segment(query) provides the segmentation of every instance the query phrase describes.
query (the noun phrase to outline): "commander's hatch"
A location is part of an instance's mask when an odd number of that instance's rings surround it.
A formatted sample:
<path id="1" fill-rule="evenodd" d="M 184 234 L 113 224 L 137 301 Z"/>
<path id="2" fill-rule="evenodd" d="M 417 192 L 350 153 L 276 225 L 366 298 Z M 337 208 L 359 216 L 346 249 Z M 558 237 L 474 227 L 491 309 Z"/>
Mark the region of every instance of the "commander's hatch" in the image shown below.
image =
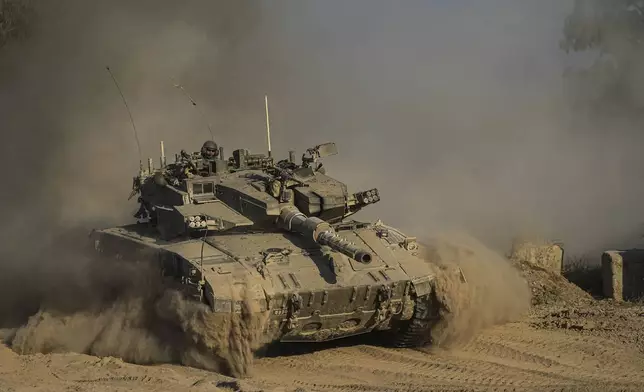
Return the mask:
<path id="1" fill-rule="evenodd" d="M 293 173 L 296 179 L 301 181 L 302 182 L 306 182 L 311 179 L 315 177 L 315 173 L 313 169 L 310 167 L 302 167 L 304 168 L 299 168 L 293 171 Z"/>
<path id="2" fill-rule="evenodd" d="M 213 200 L 208 203 L 174 206 L 187 222 L 198 217 L 199 222 L 206 222 L 206 226 L 194 227 L 195 230 L 223 231 L 238 227 L 252 226 L 253 222 L 227 205 L 223 202 L 219 200 Z"/>
<path id="3" fill-rule="evenodd" d="M 317 153 L 318 158 L 322 158 L 330 156 L 337 155 L 338 154 L 338 150 L 336 144 L 333 142 L 327 142 L 329 143 L 324 143 L 316 146 L 314 149 Z"/>

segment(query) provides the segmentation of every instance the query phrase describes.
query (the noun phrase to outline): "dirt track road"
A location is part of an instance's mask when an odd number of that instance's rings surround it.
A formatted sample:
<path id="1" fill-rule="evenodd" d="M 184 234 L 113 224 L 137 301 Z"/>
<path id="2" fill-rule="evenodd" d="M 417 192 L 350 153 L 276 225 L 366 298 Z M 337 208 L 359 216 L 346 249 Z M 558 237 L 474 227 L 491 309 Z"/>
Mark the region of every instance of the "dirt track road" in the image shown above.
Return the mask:
<path id="1" fill-rule="evenodd" d="M 553 324 L 547 317 L 534 317 L 523 321 L 489 329 L 465 346 L 447 351 L 392 349 L 366 345 L 333 348 L 304 354 L 257 359 L 251 378 L 236 380 L 213 373 L 175 365 L 139 366 L 125 363 L 115 358 L 99 358 L 77 354 L 57 354 L 20 356 L 4 346 L 0 352 L 0 391 L 159 391 L 163 390 L 218 391 L 464 391 L 579 391 L 644 390 L 644 356 L 632 342 L 611 338 L 615 328 L 607 324 L 605 328 L 576 328 L 574 322 Z M 635 327 L 644 312 L 630 310 L 629 316 L 600 312 L 586 312 L 597 320 L 584 320 L 594 325 L 628 321 Z M 639 340 L 639 333 L 633 333 L 630 337 Z M 602 322 L 601 317 L 611 317 Z"/>

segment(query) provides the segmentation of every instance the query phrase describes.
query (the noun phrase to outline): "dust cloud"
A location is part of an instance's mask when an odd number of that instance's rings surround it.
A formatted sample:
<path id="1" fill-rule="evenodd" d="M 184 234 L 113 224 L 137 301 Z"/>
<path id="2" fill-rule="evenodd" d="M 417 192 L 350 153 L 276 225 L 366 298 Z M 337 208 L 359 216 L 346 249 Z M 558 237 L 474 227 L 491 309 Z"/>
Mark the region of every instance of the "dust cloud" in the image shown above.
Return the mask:
<path id="1" fill-rule="evenodd" d="M 263 344 L 261 332 L 264 328 L 265 316 L 243 292 L 236 299 L 242 302 L 241 313 L 214 314 L 205 305 L 185 298 L 177 291 L 164 290 L 157 277 L 161 274 L 143 259 L 139 262 L 128 260 L 108 262 L 92 257 L 85 260 L 91 271 L 81 277 L 82 281 L 59 282 L 49 290 L 44 290 L 38 304 L 39 310 L 20 325 L 2 330 L 5 341 L 14 351 L 22 354 L 68 352 L 83 353 L 98 356 L 112 356 L 137 364 L 177 363 L 219 372 L 236 377 L 245 377 L 251 375 L 254 351 Z"/>
<path id="2" fill-rule="evenodd" d="M 475 238 L 465 233 L 444 233 L 428 243 L 424 256 L 428 262 L 436 263 L 439 267 L 435 289 L 440 311 L 441 320 L 430 333 L 435 348 L 454 348 L 470 342 L 478 333 L 487 328 L 517 320 L 528 312 L 530 308 L 532 294 L 527 282 L 502 254 L 495 252 Z"/>
<path id="3" fill-rule="evenodd" d="M 13 46 L 0 61 L 5 82 L 1 94 L 3 129 L 12 134 L 3 150 L 3 162 L 23 161 L 27 155 L 49 164 L 28 163 L 19 168 L 4 205 L 38 205 L 38 213 L 61 224 L 115 224 L 129 218 L 133 205 L 124 201 L 140 159 L 151 157 L 158 162 L 158 142 L 164 140 L 169 155 L 183 148 L 197 150 L 213 126 L 216 140 L 229 152 L 243 146 L 257 152 L 265 151 L 263 94 L 270 96 L 272 146 L 277 157 L 330 139 L 339 143 L 340 155 L 327 159 L 327 168 L 356 189 L 380 188 L 383 199 L 370 213 L 413 232 L 445 227 L 470 232 L 498 250 L 505 250 L 516 232 L 530 232 L 565 242 L 569 255 L 615 246 L 638 236 L 644 188 L 639 185 L 639 169 L 644 162 L 637 150 L 644 136 L 630 125 L 616 122 L 600 123 L 574 114 L 568 107 L 561 77 L 569 58 L 558 47 L 565 18 L 573 7 L 571 1 L 414 2 L 403 7 L 384 2 L 285 2 L 269 5 L 254 1 L 120 2 L 87 3 L 75 0 L 60 0 L 42 8 L 40 32 L 29 47 Z M 128 115 L 104 67 L 111 66 L 133 111 L 143 152 L 139 158 Z M 175 81 L 185 87 L 205 114 L 204 119 L 175 85 Z M 27 220 L 18 211 L 8 227 L 17 227 Z M 48 198 L 37 195 L 44 186 Z M 620 129 L 619 137 L 607 130 Z"/>

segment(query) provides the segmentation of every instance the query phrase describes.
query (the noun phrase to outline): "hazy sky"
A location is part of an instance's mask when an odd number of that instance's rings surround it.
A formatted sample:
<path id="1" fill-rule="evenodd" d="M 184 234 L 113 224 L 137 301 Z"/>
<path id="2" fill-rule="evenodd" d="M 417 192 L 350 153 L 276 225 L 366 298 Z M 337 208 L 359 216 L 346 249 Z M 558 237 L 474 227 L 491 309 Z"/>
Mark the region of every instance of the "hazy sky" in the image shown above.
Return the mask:
<path id="1" fill-rule="evenodd" d="M 153 1 L 88 3 L 76 0 L 61 0 L 50 7 L 53 14 L 28 48 L 11 48 L 0 63 L 11 75 L 0 92 L 0 128 L 15 132 L 4 146 L 18 146 L 19 150 L 3 148 L 8 163 L 35 150 L 45 163 L 33 167 L 48 184 L 47 204 L 39 193 L 28 192 L 33 199 L 4 197 L 5 204 L 57 205 L 46 212 L 65 222 L 93 221 L 119 223 L 137 208 L 126 200 L 139 159 L 127 113 L 104 66 L 112 66 L 132 109 L 144 153 L 158 162 L 158 142 L 164 139 L 169 156 L 182 149 L 197 150 L 208 135 L 204 120 L 172 82 L 173 78 L 183 84 L 205 112 L 227 154 L 241 146 L 258 153 L 266 148 L 262 96 L 269 94 L 274 153 L 284 156 L 291 147 L 299 152 L 320 142 L 336 141 L 341 154 L 326 161 L 330 173 L 348 182 L 352 190 L 380 187 L 383 200 L 362 217 L 380 217 L 419 235 L 446 228 L 461 228 L 503 247 L 512 235 L 525 231 L 563 239 L 580 249 L 615 245 L 636 228 L 644 211 L 640 204 L 644 191 L 638 184 L 642 160 L 634 148 L 642 142 L 640 133 L 623 131 L 617 140 L 602 129 L 580 127 L 563 102 L 562 72 L 569 59 L 558 47 L 565 16 L 571 10 L 571 1 L 497 0 L 475 1 L 341 1 L 219 2 L 202 0 L 177 3 Z M 12 187 L 32 186 L 21 180 L 27 171 L 19 167 Z"/>

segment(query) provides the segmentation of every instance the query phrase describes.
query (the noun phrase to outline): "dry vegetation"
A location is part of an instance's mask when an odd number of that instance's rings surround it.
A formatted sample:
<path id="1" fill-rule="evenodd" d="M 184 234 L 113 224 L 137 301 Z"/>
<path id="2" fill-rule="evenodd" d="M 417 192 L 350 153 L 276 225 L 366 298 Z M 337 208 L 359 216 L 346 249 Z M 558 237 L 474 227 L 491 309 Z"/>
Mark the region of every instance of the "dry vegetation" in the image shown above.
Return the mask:
<path id="1" fill-rule="evenodd" d="M 31 22 L 30 21 L 33 14 L 33 9 L 27 0 L 0 0 L 0 48 L 7 44 L 12 40 L 26 38 L 29 34 Z"/>
<path id="2" fill-rule="evenodd" d="M 564 262 L 563 274 L 565 278 L 591 295 L 596 298 L 602 298 L 602 285 L 601 266 L 595 263 L 593 263 L 583 257 L 578 256 L 567 258 Z"/>

